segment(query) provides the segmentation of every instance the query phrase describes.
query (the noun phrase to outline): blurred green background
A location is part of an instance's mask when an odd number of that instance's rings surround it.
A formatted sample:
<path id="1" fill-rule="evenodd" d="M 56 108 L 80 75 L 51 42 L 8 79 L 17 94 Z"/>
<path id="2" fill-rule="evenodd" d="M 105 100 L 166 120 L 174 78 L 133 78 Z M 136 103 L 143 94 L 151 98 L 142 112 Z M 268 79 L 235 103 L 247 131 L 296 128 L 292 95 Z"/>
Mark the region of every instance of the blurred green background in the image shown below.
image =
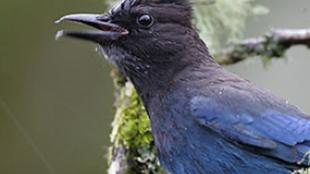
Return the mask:
<path id="1" fill-rule="evenodd" d="M 85 42 L 78 42 L 66 39 L 55 42 L 54 37 L 57 30 L 64 28 L 81 27 L 70 24 L 55 25 L 54 21 L 62 15 L 79 12 L 102 12 L 106 8 L 103 0 L 10 0 L 0 0 L 0 174 L 101 174 L 106 173 L 106 163 L 105 156 L 109 143 L 109 134 L 113 117 L 113 85 L 109 74 L 111 67 L 95 50 L 95 45 Z M 295 47 L 287 53 L 286 59 L 274 60 L 265 68 L 260 58 L 254 58 L 227 68 L 289 100 L 306 112 L 310 114 L 310 67 L 310 51 L 303 47 Z M 270 9 L 269 15 L 252 18 L 248 22 L 244 37 L 252 37 L 261 35 L 273 28 L 310 28 L 310 0 L 256 0 Z"/>

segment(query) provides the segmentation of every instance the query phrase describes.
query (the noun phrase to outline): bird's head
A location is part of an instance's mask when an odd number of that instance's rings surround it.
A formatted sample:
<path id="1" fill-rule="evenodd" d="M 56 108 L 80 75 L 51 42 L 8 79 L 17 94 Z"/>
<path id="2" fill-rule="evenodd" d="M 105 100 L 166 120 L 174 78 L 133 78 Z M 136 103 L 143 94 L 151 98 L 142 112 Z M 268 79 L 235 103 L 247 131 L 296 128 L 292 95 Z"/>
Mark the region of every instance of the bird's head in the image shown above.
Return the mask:
<path id="1" fill-rule="evenodd" d="M 58 21 L 72 21 L 90 25 L 98 30 L 78 31 L 63 31 L 59 32 L 58 36 L 67 36 L 92 41 L 98 44 L 110 62 L 114 64 L 126 75 L 133 81 L 139 81 L 139 79 L 148 80 L 153 80 L 159 76 L 167 75 L 176 71 L 175 64 L 181 62 L 183 57 L 187 54 L 188 48 L 197 45 L 197 40 L 201 41 L 192 25 L 192 10 L 191 3 L 187 0 L 123 0 L 106 13 L 97 15 L 95 14 L 77 14 L 64 16 Z"/>

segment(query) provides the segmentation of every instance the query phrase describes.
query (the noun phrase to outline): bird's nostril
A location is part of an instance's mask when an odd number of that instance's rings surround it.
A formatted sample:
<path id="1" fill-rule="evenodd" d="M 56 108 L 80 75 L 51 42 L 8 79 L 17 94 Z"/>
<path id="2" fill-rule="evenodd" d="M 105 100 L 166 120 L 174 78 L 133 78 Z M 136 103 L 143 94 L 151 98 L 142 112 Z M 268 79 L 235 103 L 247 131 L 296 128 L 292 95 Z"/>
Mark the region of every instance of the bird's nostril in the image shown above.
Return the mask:
<path id="1" fill-rule="evenodd" d="M 111 20 L 111 16 L 108 14 L 104 14 L 102 15 L 97 17 L 97 21 L 98 20 L 105 22 L 109 22 Z"/>

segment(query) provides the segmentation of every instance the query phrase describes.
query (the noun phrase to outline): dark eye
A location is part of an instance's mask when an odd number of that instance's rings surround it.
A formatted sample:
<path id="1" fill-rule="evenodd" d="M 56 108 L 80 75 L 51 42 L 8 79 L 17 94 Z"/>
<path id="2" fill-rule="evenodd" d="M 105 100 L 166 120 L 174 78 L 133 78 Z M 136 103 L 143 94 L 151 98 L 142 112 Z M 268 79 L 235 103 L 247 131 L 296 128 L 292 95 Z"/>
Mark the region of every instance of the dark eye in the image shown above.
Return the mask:
<path id="1" fill-rule="evenodd" d="M 153 23 L 153 18 L 149 15 L 143 15 L 137 18 L 137 23 L 141 26 L 147 28 L 151 27 Z"/>

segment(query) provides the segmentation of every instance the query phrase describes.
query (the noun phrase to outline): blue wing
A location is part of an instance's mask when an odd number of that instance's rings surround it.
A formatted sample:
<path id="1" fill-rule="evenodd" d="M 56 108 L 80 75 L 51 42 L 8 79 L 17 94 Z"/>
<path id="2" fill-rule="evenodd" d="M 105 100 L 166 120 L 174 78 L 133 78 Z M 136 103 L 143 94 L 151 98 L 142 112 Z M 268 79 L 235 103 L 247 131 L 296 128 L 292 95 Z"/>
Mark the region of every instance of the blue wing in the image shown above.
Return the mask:
<path id="1" fill-rule="evenodd" d="M 233 142 L 246 146 L 258 148 L 259 152 L 265 155 L 291 163 L 309 165 L 307 155 L 310 150 L 310 119 L 305 114 L 301 113 L 298 109 L 275 97 L 266 92 L 257 90 L 248 92 L 240 89 L 227 87 L 220 90 L 214 89 L 208 96 L 197 96 L 191 99 L 191 113 L 200 124 L 218 133 Z"/>

